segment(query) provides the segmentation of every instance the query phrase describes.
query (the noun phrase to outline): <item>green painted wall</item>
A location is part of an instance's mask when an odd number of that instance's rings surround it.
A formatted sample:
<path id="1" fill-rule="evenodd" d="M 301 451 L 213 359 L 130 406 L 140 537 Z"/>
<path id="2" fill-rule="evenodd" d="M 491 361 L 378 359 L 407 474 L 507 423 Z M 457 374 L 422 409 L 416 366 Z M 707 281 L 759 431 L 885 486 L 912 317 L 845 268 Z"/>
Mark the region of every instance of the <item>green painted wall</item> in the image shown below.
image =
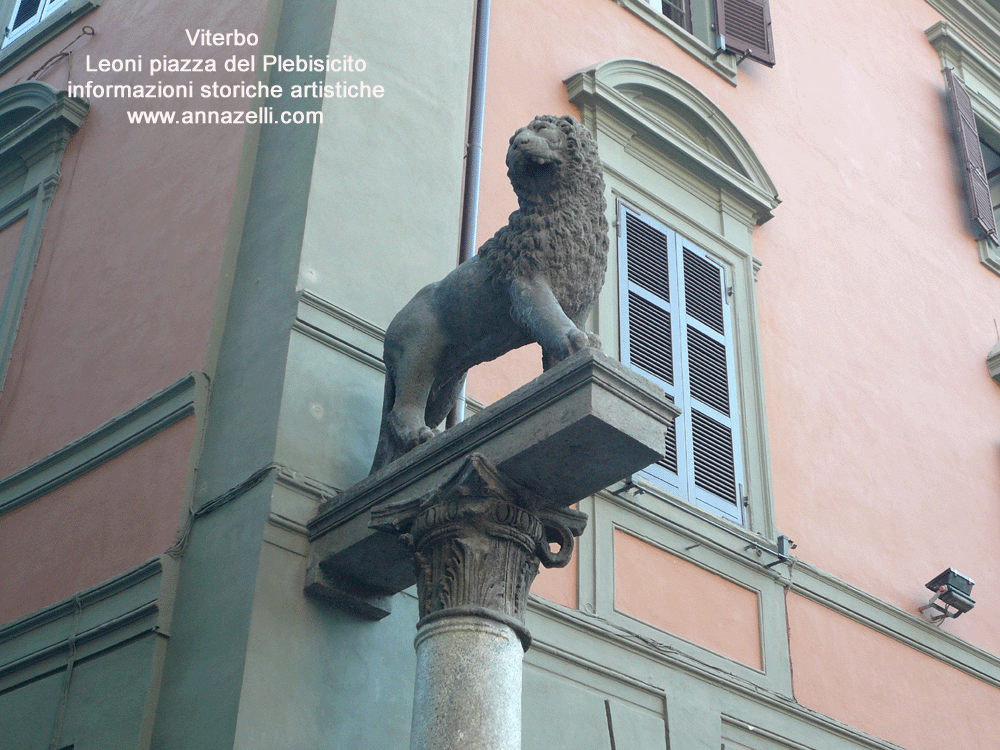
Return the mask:
<path id="1" fill-rule="evenodd" d="M 364 75 L 328 75 L 327 83 L 347 79 L 385 86 L 383 99 L 325 101 L 323 125 L 313 130 L 263 127 L 209 408 L 207 432 L 198 470 L 195 519 L 185 549 L 153 743 L 156 748 L 299 747 L 403 748 L 408 742 L 413 660 L 414 601 L 401 595 L 394 616 L 378 623 L 363 622 L 302 597 L 306 560 L 300 538 L 285 527 L 300 528 L 315 510 L 316 500 L 274 484 L 274 463 L 306 485 L 346 486 L 365 476 L 373 452 L 382 392 L 380 329 L 419 287 L 445 274 L 456 263 L 472 11 L 441 0 L 415 8 L 391 8 L 348 0 L 284 5 L 277 28 L 275 51 L 280 54 L 364 58 L 368 64 Z M 271 81 L 291 85 L 295 76 L 273 76 Z"/>

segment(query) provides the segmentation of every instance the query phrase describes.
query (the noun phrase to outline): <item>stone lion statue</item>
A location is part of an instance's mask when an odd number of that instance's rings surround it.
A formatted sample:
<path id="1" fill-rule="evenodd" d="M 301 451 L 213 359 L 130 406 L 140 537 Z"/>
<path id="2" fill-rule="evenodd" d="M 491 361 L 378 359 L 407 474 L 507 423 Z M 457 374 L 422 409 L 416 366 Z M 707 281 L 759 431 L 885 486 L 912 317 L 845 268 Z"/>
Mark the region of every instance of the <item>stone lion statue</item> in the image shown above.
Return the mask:
<path id="1" fill-rule="evenodd" d="M 434 428 L 444 420 L 462 387 L 468 369 L 533 341 L 541 345 L 545 370 L 586 346 L 601 348 L 598 338 L 580 329 L 603 285 L 607 263 L 608 233 L 602 169 L 595 142 L 587 130 L 571 117 L 540 116 L 512 135 L 506 159 L 508 175 L 520 205 L 509 217 L 509 222 L 481 247 L 477 256 L 459 266 L 442 280 L 424 287 L 393 319 L 386 332 L 384 356 L 387 371 L 380 433 L 372 473 L 435 435 Z"/>

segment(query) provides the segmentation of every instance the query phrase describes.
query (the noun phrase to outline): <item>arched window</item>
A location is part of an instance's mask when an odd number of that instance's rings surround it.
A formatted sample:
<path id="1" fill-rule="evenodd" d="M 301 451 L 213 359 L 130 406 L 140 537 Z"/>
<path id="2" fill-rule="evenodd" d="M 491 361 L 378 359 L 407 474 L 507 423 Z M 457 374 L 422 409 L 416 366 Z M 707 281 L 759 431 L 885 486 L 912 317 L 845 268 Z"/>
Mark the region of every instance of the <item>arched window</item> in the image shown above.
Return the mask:
<path id="1" fill-rule="evenodd" d="M 0 92 L 0 388 L 4 382 L 24 301 L 41 242 L 46 215 L 60 177 L 59 166 L 69 138 L 81 124 L 89 106 L 85 101 L 70 97 L 42 82 L 25 82 Z"/>
<path id="2" fill-rule="evenodd" d="M 755 266 L 750 237 L 755 226 L 767 220 L 779 202 L 775 187 L 754 152 L 729 119 L 706 97 L 680 77 L 644 61 L 615 60 L 578 72 L 566 81 L 571 99 L 598 140 L 609 191 L 609 220 L 617 233 L 609 277 L 618 283 L 606 285 L 594 321 L 608 351 L 619 351 L 622 361 L 658 383 L 684 412 L 665 439 L 666 458 L 642 473 L 650 492 L 665 500 L 701 509 L 769 535 L 773 534 L 766 430 L 754 282 Z"/>

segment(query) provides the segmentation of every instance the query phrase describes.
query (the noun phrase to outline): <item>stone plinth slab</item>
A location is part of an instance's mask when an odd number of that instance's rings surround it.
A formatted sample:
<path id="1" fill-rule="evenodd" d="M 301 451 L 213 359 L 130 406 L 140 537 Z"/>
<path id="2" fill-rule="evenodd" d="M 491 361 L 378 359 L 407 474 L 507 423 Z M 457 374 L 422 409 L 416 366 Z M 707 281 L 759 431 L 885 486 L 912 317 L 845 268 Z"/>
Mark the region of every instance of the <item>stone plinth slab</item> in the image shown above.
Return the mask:
<path id="1" fill-rule="evenodd" d="M 383 597 L 403 590 L 415 582 L 411 551 L 397 535 L 370 529 L 372 509 L 416 498 L 447 481 L 470 453 L 480 453 L 509 478 L 558 506 L 568 506 L 650 465 L 663 456 L 665 431 L 679 411 L 656 386 L 598 351 L 589 348 L 558 364 L 531 382 L 463 422 L 417 448 L 324 504 L 310 524 L 313 580 L 323 579 L 328 585 L 344 586 L 346 598 L 359 596 Z"/>

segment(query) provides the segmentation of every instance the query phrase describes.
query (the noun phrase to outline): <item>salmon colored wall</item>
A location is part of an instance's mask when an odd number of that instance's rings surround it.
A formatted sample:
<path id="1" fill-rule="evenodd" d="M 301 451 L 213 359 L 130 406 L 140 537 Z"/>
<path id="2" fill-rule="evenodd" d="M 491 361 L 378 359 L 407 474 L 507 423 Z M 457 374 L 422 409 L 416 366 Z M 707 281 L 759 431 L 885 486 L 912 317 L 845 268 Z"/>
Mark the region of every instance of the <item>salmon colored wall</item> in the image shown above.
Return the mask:
<path id="1" fill-rule="evenodd" d="M 0 517 L 0 567 L 5 595 L 0 598 L 0 625 L 105 581 L 164 552 L 172 545 L 177 535 L 186 478 L 188 458 L 195 425 L 195 417 L 189 417 L 81 477 Z"/>
<path id="2" fill-rule="evenodd" d="M 578 594 L 579 560 L 575 549 L 574 554 L 569 564 L 563 568 L 540 568 L 539 572 L 531 587 L 531 593 L 558 604 L 574 609 L 578 608 Z"/>
<path id="3" fill-rule="evenodd" d="M 758 598 L 757 594 L 676 556 L 616 529 L 614 536 L 615 558 L 615 606 L 617 610 L 756 669 L 762 669 Z M 698 591 L 697 597 L 682 596 L 680 592 Z"/>
<path id="4" fill-rule="evenodd" d="M 973 750 L 995 750 L 997 719 L 1000 714 L 1000 690 L 826 608 L 794 594 L 788 594 L 789 635 L 795 699 L 806 706 L 909 750 L 936 750 L 943 746 Z"/>
<path id="5" fill-rule="evenodd" d="M 173 108 L 173 100 L 151 100 L 143 107 L 126 100 L 94 99 L 82 128 L 70 139 L 25 306 L 9 372 L 0 401 L 0 477 L 20 468 L 88 432 L 191 371 L 203 369 L 224 246 L 246 132 L 243 126 L 128 125 L 125 109 Z M 0 87 L 24 79 L 90 24 L 97 33 L 76 43 L 72 56 L 54 66 L 41 80 L 63 90 L 70 79 L 77 83 L 129 83 L 136 74 L 85 72 L 85 57 L 106 58 L 218 56 L 225 57 L 217 48 L 191 48 L 183 29 L 205 28 L 262 32 L 264 2 L 159 4 L 106 2 L 1 78 Z M 189 74 L 194 83 L 232 81 L 234 74 Z M 241 108 L 246 100 L 235 100 L 218 108 Z M 143 72 L 138 82 L 158 80 Z M 195 108 L 206 108 L 205 100 L 195 99 Z M 163 76 L 165 83 L 186 78 Z"/>
<path id="6" fill-rule="evenodd" d="M 516 204 L 502 167 L 508 136 L 537 113 L 573 113 L 561 80 L 579 69 L 610 58 L 633 57 L 656 63 L 690 81 L 718 105 L 747 138 L 778 187 L 783 203 L 753 237 L 755 254 L 764 261 L 757 285 L 777 528 L 798 542 L 797 556 L 912 613 L 925 593 L 922 584 L 949 565 L 980 581 L 1000 568 L 1000 453 L 1000 389 L 990 380 L 983 360 L 994 343 L 1000 278 L 982 266 L 968 225 L 938 58 L 923 32 L 941 18 L 924 0 L 820 3 L 771 0 L 777 63 L 773 70 L 745 61 L 734 87 L 612 0 L 539 3 L 529 0 L 495 0 L 492 15 L 480 241 L 493 234 Z M 976 612 L 946 627 L 991 652 L 1000 652 L 1000 600 L 984 588 Z M 469 393 L 484 398 L 531 374 L 515 358 L 472 373 Z"/>

